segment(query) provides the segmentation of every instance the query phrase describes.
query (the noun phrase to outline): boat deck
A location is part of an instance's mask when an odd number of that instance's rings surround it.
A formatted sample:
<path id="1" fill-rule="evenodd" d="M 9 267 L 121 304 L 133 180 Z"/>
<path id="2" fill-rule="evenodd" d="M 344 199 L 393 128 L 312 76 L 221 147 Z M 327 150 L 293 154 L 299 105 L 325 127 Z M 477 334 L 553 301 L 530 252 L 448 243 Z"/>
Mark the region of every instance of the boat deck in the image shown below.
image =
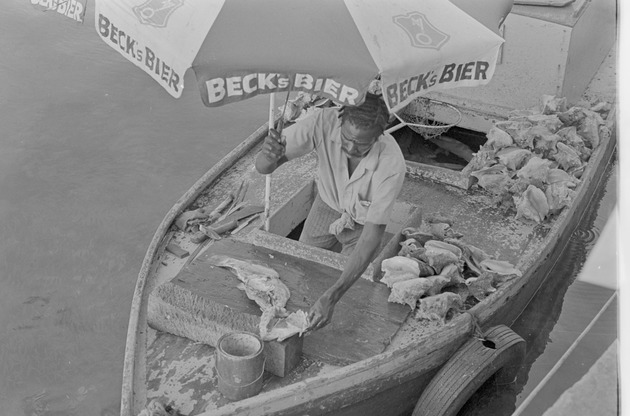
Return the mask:
<path id="1" fill-rule="evenodd" d="M 481 249 L 494 258 L 510 262 L 518 267 L 518 263 L 524 258 L 523 254 L 529 249 L 544 238 L 549 230 L 549 226 L 526 222 L 515 219 L 514 213 L 510 214 L 498 207 L 495 199 L 489 195 L 475 190 L 465 190 L 457 187 L 415 178 L 407 178 L 399 198 L 409 203 L 422 207 L 423 218 L 439 215 L 447 218 L 453 222 L 452 229 L 457 232 L 463 234 L 462 240 Z"/>
<path id="2" fill-rule="evenodd" d="M 200 267 L 206 257 L 215 252 L 230 253 L 237 256 L 241 248 L 234 245 L 257 244 L 256 256 L 265 261 L 272 261 L 282 277 L 284 263 L 301 271 L 287 270 L 286 276 L 303 276 L 305 267 L 312 263 L 325 272 L 326 282 L 310 280 L 308 291 L 299 288 L 299 282 L 287 283 L 293 292 L 300 293 L 302 298 L 289 306 L 289 310 L 299 308 L 307 310 L 316 295 L 339 273 L 345 260 L 342 255 L 306 246 L 281 234 L 288 234 L 287 222 L 299 222 L 303 217 L 289 221 L 285 213 L 287 201 L 293 204 L 304 194 L 308 203 L 315 159 L 287 164 L 274 173 L 272 183 L 272 233 L 261 230 L 262 223 L 256 221 L 236 235 L 207 245 L 197 252 L 186 234 L 173 230 L 173 241 L 193 254 L 181 259 L 165 250 L 156 272 L 160 289 L 171 281 L 186 280 L 178 270 L 195 270 L 196 277 L 204 274 Z M 388 289 L 383 284 L 367 281 L 374 277 L 375 271 L 373 266 L 338 304 L 334 324 L 304 339 L 304 355 L 299 365 L 284 378 L 265 373 L 263 393 L 315 375 L 320 375 L 340 365 L 367 358 L 389 348 L 401 347 L 417 339 L 432 324 L 422 324 L 414 319 L 403 321 L 410 311 L 409 307 L 387 302 Z M 398 200 L 392 222 L 387 229 L 387 238 L 400 238 L 398 233 L 403 226 L 420 226 L 417 206 L 422 206 L 421 216 L 446 216 L 452 223 L 452 229 L 463 235 L 462 240 L 482 249 L 495 258 L 517 265 L 524 258 L 523 254 L 537 247 L 549 230 L 550 226 L 522 222 L 500 210 L 491 196 L 413 175 L 424 168 L 420 165 L 409 161 L 411 174 L 406 181 Z M 148 355 L 149 369 L 148 398 L 186 398 L 185 402 L 175 403 L 182 412 L 195 414 L 202 408 L 219 408 L 228 402 L 217 392 L 213 348 L 201 342 L 208 340 L 179 337 L 150 328 Z M 235 166 L 207 193 L 198 198 L 198 206 L 216 204 L 245 178 L 249 184 L 246 200 L 259 204 L 262 200 L 263 178 L 251 170 L 251 159 L 246 158 Z M 204 325 L 198 324 L 188 328 L 189 333 L 203 334 Z M 149 318 L 156 313 L 155 296 L 151 296 L 149 303 Z M 371 298 L 380 301 L 366 302 L 358 309 L 360 302 Z M 242 294 L 236 294 L 244 302 L 252 303 Z M 380 321 L 389 325 L 375 325 L 378 315 Z M 415 218 L 416 223 L 410 223 L 408 218 Z M 400 248 L 395 240 L 393 247 Z M 353 309 L 359 313 L 350 314 Z M 364 330 L 371 325 L 371 331 Z"/>

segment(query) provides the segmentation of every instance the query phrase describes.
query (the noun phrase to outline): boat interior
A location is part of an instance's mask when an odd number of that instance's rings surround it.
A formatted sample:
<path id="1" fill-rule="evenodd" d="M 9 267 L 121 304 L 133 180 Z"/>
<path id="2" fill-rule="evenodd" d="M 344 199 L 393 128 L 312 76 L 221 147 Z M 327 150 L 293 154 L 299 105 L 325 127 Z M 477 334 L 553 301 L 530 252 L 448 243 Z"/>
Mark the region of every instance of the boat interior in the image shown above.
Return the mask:
<path id="1" fill-rule="evenodd" d="M 236 287 L 238 281 L 235 275 L 208 262 L 210 256 L 220 254 L 242 259 L 252 259 L 275 269 L 292 292 L 286 307 L 289 312 L 301 309 L 307 311 L 321 293 L 335 281 L 343 267 L 346 257 L 338 253 L 307 246 L 298 241 L 300 228 L 308 213 L 316 192 L 314 155 L 309 155 L 284 165 L 272 174 L 269 228 L 265 230 L 262 220 L 256 220 L 235 234 L 197 244 L 191 242 L 190 235 L 172 226 L 148 284 L 147 399 L 158 399 L 176 406 L 183 414 L 193 414 L 225 405 L 230 401 L 218 392 L 214 348 L 219 334 L 236 330 L 255 331 L 261 310 Z M 407 305 L 388 302 L 389 288 L 378 281 L 381 276 L 380 262 L 398 253 L 403 236 L 400 231 L 408 227 L 419 227 L 424 218 L 435 216 L 448 219 L 463 241 L 480 248 L 495 258 L 523 268 L 529 251 L 544 239 L 549 226 L 519 221 L 499 207 L 492 196 L 471 188 L 468 178 L 460 171 L 468 161 L 426 140 L 404 127 L 393 133 L 399 143 L 406 144 L 407 176 L 386 229 L 379 253 L 363 275 L 344 296 L 337 305 L 333 322 L 323 329 L 279 344 L 283 354 L 292 347 L 286 343 L 296 343 L 301 353 L 292 367 L 265 371 L 262 393 L 336 369 L 412 342 L 434 324 L 416 320 Z M 258 150 L 258 144 L 201 193 L 188 209 L 217 205 L 227 195 L 246 183 L 245 201 L 261 205 L 264 200 L 265 178 L 254 170 L 253 159 Z M 449 136 L 475 152 L 485 141 L 485 133 L 456 128 Z M 209 316 L 220 307 L 249 318 L 236 323 L 228 317 L 218 318 Z M 176 245 L 189 254 L 185 256 L 168 250 L 167 243 Z M 413 153 L 424 152 L 425 159 L 419 162 Z"/>

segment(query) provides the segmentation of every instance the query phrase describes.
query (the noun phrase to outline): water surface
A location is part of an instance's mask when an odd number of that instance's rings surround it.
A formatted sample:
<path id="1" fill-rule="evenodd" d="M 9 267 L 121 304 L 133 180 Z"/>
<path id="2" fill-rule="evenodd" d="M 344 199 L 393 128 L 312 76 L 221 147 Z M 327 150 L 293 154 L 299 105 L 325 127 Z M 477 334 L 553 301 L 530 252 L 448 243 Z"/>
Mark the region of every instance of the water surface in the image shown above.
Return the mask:
<path id="1" fill-rule="evenodd" d="M 3 35 L 0 41 L 0 118 L 3 132 L 0 144 L 0 330 L 0 415 L 99 415 L 119 411 L 122 365 L 129 310 L 138 270 L 153 233 L 170 207 L 211 166 L 266 120 L 268 100 L 265 96 L 219 109 L 203 108 L 192 72 L 187 74 L 182 99 L 174 100 L 154 81 L 101 41 L 93 27 L 93 3 L 89 1 L 85 24 L 81 25 L 55 14 L 34 9 L 27 0 L 9 0 L 0 8 L 0 25 Z"/>

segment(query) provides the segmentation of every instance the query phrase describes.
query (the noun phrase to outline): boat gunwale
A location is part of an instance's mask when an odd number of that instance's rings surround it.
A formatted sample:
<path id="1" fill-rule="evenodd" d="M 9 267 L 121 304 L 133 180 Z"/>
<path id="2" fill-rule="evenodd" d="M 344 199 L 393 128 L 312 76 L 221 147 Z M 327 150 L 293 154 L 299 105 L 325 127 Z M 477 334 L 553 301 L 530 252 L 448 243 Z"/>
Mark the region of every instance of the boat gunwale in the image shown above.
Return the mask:
<path id="1" fill-rule="evenodd" d="M 601 142 L 596 154 L 590 160 L 583 174 L 584 180 L 578 186 L 577 195 L 570 207 L 559 214 L 537 250 L 528 253 L 526 261 L 518 266 L 527 266 L 523 276 L 505 283 L 497 291 L 466 313 L 459 315 L 446 325 L 423 333 L 418 337 L 418 341 L 399 348 L 392 348 L 367 359 L 275 389 L 241 401 L 233 403 L 199 414 L 203 416 L 233 414 L 238 411 L 253 415 L 263 414 L 271 409 L 264 407 L 271 402 L 285 401 L 286 408 L 273 410 L 280 415 L 302 405 L 305 411 L 316 398 L 318 403 L 323 402 L 339 393 L 341 386 L 345 392 L 353 388 L 366 390 L 365 380 L 378 384 L 394 380 L 401 382 L 411 379 L 442 364 L 443 360 L 431 367 L 417 368 L 428 355 L 426 348 L 418 348 L 418 344 L 431 343 L 434 351 L 459 347 L 454 340 L 461 339 L 461 345 L 473 330 L 472 313 L 482 327 L 490 321 L 500 308 L 504 307 L 538 272 L 539 267 L 546 262 L 559 235 L 573 232 L 567 228 L 578 209 L 583 210 L 582 203 L 589 194 L 588 190 L 599 182 L 604 166 L 600 166 L 606 156 L 612 157 L 616 139 L 616 128 L 614 107 L 606 121 L 612 134 Z M 267 128 L 266 123 L 206 173 L 171 209 L 156 232 L 145 257 L 134 294 L 132 310 L 138 312 L 130 317 L 123 381 L 123 394 L 126 386 L 129 396 L 134 394 L 133 384 L 128 383 L 138 376 L 145 377 L 144 372 L 137 373 L 133 360 L 138 354 L 138 340 L 132 330 L 137 331 L 141 320 L 146 325 L 146 311 L 140 310 L 149 294 L 143 293 L 150 270 L 161 243 L 176 216 L 237 160 L 249 152 L 261 139 Z M 389 369 L 383 369 L 379 377 L 362 378 L 362 374 L 373 373 L 375 369 L 389 364 L 394 366 Z M 134 397 L 123 396 L 123 401 L 127 407 L 121 406 L 123 416 L 131 415 L 128 404 L 134 403 Z M 348 387 L 348 380 L 351 376 L 364 383 L 357 386 Z M 546 275 L 527 300 L 527 304 L 546 279 Z M 324 395 L 313 394 L 315 389 L 330 391 Z M 444 337 L 441 343 L 431 342 L 436 339 L 436 334 Z M 146 403 L 142 403 L 130 409 L 142 409 Z M 348 405 L 355 403 L 350 393 Z M 146 343 L 140 343 L 139 347 L 146 349 Z M 398 367 L 392 364 L 400 360 Z"/>

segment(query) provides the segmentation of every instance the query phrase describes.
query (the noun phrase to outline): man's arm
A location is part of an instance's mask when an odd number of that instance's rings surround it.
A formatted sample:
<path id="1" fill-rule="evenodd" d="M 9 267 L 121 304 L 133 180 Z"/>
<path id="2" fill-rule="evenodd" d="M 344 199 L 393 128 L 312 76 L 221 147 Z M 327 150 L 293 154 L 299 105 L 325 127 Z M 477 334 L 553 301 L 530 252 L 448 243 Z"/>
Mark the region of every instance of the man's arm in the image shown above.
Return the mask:
<path id="1" fill-rule="evenodd" d="M 308 316 L 310 325 L 308 330 L 315 330 L 320 329 L 329 323 L 332 317 L 335 305 L 366 269 L 380 244 L 386 225 L 367 222 L 364 227 L 356 246 L 350 255 L 346 264 L 339 278 L 316 302 L 311 308 Z"/>

